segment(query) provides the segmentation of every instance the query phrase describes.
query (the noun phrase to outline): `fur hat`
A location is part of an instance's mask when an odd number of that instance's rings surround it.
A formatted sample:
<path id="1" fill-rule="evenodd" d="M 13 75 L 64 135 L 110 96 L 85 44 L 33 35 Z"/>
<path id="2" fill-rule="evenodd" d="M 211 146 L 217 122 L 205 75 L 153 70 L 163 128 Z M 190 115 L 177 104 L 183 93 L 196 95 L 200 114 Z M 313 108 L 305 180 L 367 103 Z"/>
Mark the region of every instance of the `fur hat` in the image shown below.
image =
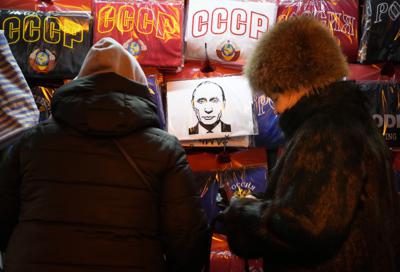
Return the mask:
<path id="1" fill-rule="evenodd" d="M 308 16 L 301 16 L 297 17 L 293 17 L 288 20 L 277 23 L 270 31 L 265 33 L 259 41 L 245 68 L 245 73 L 249 79 L 252 90 L 262 91 L 268 95 L 275 93 L 282 93 L 286 91 L 294 91 L 304 88 L 319 88 L 340 80 L 348 74 L 348 64 L 337 42 L 327 27 L 312 17 Z"/>
<path id="2" fill-rule="evenodd" d="M 143 71 L 140 65 L 135 58 L 120 44 L 112 38 L 107 37 L 100 40 L 91 47 L 83 63 L 77 78 L 83 77 L 85 76 L 103 73 L 113 72 L 130 80 L 134 81 L 143 85 L 147 85 L 147 80 Z"/>

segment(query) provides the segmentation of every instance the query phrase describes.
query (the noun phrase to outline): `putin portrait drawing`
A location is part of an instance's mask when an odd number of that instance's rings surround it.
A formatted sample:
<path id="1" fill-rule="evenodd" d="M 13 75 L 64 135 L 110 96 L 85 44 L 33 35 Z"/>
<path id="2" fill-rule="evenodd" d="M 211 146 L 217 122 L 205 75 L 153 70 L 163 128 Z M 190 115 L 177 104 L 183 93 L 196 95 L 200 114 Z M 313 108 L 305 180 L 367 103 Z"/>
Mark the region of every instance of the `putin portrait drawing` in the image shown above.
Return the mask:
<path id="1" fill-rule="evenodd" d="M 224 91 L 221 86 L 214 82 L 210 81 L 205 81 L 197 85 L 192 94 L 192 100 L 191 98 L 192 107 L 198 120 L 197 124 L 194 126 L 189 128 L 188 131 L 189 135 L 202 134 L 218 132 L 231 132 L 231 125 L 224 123 L 221 119 L 223 112 L 225 108 L 226 100 Z"/>

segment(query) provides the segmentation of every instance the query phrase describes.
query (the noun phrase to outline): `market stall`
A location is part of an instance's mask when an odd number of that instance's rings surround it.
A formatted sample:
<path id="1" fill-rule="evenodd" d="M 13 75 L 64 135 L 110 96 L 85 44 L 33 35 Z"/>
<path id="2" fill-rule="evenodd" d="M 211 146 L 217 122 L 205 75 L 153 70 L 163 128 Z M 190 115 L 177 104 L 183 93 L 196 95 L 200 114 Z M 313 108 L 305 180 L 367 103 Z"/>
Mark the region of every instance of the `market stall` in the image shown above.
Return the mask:
<path id="1" fill-rule="evenodd" d="M 137 59 L 144 69 L 154 100 L 162 128 L 176 136 L 186 151 L 189 162 L 196 176 L 203 205 L 210 223 L 229 201 L 232 196 L 239 197 L 263 193 L 267 187 L 270 173 L 285 141 L 272 100 L 256 90 L 252 90 L 243 74 L 243 68 L 255 45 L 264 33 L 273 28 L 275 23 L 299 15 L 313 16 L 325 23 L 337 40 L 350 64 L 350 80 L 356 80 L 370 99 L 372 115 L 395 158 L 395 169 L 400 173 L 398 159 L 400 152 L 400 38 L 400 5 L 398 1 L 367 0 L 363 1 L 293 0 L 220 0 L 162 0 L 158 1 L 112 0 L 67 0 L 29 1 L 3 0 L 0 4 L 0 30 L 4 31 L 11 49 L 33 93 L 40 112 L 40 121 L 44 121 L 51 116 L 51 99 L 57 88 L 76 77 L 90 46 L 104 37 L 112 37 Z M 224 239 L 222 226 L 216 226 L 211 251 L 211 271 L 243 271 L 244 261 L 231 254 Z M 206 112 L 203 105 L 197 102 L 200 96 L 207 101 L 212 99 L 210 93 L 218 98 L 218 103 L 213 104 L 213 116 Z M 261 260 L 251 260 L 250 271 L 262 271 Z"/>

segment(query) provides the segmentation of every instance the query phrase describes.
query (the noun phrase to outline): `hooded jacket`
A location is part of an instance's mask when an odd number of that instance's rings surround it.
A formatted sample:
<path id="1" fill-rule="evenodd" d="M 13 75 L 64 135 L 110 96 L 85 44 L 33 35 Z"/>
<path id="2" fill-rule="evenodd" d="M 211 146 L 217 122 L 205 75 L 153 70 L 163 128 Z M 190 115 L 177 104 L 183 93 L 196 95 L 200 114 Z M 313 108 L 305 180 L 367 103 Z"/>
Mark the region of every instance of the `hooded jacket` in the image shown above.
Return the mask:
<path id="1" fill-rule="evenodd" d="M 369 113 L 367 100 L 353 82 L 336 82 L 310 96 L 305 96 L 295 105 L 281 115 L 280 124 L 287 138 L 287 142 L 283 154 L 276 164 L 264 199 L 258 200 L 246 199 L 233 202 L 225 215 L 229 243 L 233 252 L 243 257 L 264 257 L 265 271 L 340 272 L 377 271 L 393 272 L 400 271 L 400 250 L 399 199 L 394 186 L 394 176 L 387 147 Z"/>
<path id="2" fill-rule="evenodd" d="M 207 228 L 205 216 L 201 209 L 192 173 L 186 160 L 185 154 L 177 139 L 159 128 L 155 105 L 145 97 L 149 94 L 147 86 L 112 72 L 82 76 L 57 90 L 52 101 L 53 119 L 40 124 L 26 133 L 12 151 L 12 155 L 0 171 L 0 250 L 6 250 L 5 270 L 9 272 L 50 271 L 66 272 L 101 271 L 113 272 L 132 271 L 200 271 L 207 251 Z M 151 189 L 146 184 L 137 171 L 133 169 L 111 139 L 117 139 L 141 170 Z"/>

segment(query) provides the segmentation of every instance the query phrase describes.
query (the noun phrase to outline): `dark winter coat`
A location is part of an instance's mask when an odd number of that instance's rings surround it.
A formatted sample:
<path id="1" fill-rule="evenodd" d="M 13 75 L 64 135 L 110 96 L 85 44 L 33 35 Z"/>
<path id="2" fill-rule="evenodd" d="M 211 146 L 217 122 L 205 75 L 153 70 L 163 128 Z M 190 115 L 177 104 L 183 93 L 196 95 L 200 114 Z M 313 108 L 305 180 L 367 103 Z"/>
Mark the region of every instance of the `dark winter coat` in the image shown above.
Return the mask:
<path id="1" fill-rule="evenodd" d="M 112 73 L 82 77 L 59 89 L 54 96 L 52 108 L 54 119 L 41 124 L 27 133 L 15 148 L 9 161 L 0 170 L 0 250 L 6 249 L 5 267 L 7 272 L 70 272 L 105 271 L 109 272 L 136 271 L 199 271 L 207 247 L 206 218 L 201 209 L 192 174 L 187 162 L 184 151 L 175 137 L 158 128 L 158 122 L 155 105 L 145 98 L 148 91 L 146 87 Z M 117 138 L 143 172 L 154 191 L 154 195 L 131 167 L 110 139 Z"/>
<path id="2" fill-rule="evenodd" d="M 264 200 L 249 199 L 234 201 L 225 216 L 229 244 L 232 250 L 241 256 L 254 257 L 264 256 L 265 271 L 271 272 L 278 271 L 364 272 L 369 271 L 399 272 L 400 268 L 399 198 L 394 188 L 394 175 L 391 165 L 388 150 L 369 113 L 366 99 L 353 82 L 337 82 L 309 97 L 304 97 L 293 107 L 282 114 L 280 118 L 280 124 L 287 137 L 285 149 L 274 170 Z"/>

